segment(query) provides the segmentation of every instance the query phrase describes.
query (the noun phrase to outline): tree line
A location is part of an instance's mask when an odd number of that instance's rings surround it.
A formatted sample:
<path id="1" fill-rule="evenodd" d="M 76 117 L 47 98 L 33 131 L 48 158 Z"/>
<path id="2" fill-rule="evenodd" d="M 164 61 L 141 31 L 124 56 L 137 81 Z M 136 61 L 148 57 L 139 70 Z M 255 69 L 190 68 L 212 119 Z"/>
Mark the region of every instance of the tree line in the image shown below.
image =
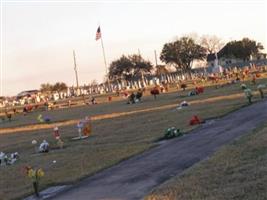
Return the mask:
<path id="1" fill-rule="evenodd" d="M 160 54 L 160 60 L 166 64 L 175 67 L 176 71 L 191 76 L 192 65 L 194 61 L 202 61 L 206 59 L 208 54 L 218 53 L 218 57 L 237 58 L 247 61 L 252 55 L 256 56 L 263 48 L 262 44 L 248 38 L 244 38 L 241 40 L 236 40 L 228 42 L 225 46 L 221 39 L 215 36 L 204 35 L 200 38 L 195 38 L 191 36 L 184 36 L 179 38 L 172 42 L 165 43 Z M 153 66 L 149 60 L 145 60 L 141 55 L 134 54 L 132 55 L 123 55 L 118 59 L 117 59 L 110 63 L 108 78 L 114 81 L 130 80 L 134 77 L 140 77 L 142 78 L 144 74 L 151 74 L 151 70 L 153 69 Z M 162 71 L 166 71 L 165 67 L 161 65 L 155 66 L 159 74 Z"/>
<path id="2" fill-rule="evenodd" d="M 201 38 L 191 35 L 178 38 L 171 42 L 165 43 L 160 54 L 160 60 L 167 65 L 172 66 L 176 69 L 177 72 L 191 76 L 192 65 L 194 61 L 202 61 L 206 59 L 208 55 L 216 52 L 219 58 L 221 57 L 232 58 L 237 58 L 248 61 L 251 55 L 256 56 L 263 48 L 262 44 L 248 38 L 244 38 L 241 40 L 235 40 L 224 44 L 221 39 L 216 36 L 203 35 Z M 145 59 L 139 54 L 135 54 L 131 55 L 123 55 L 110 63 L 108 76 L 109 80 L 115 82 L 119 83 L 123 81 L 130 81 L 137 77 L 140 80 L 144 80 L 144 76 L 151 74 L 153 69 L 155 69 L 157 75 L 167 74 L 168 72 L 165 65 L 158 65 L 154 67 L 150 61 Z M 58 82 L 54 84 L 47 83 L 41 84 L 40 90 L 44 93 L 58 92 L 66 91 L 68 87 L 64 82 Z"/>
<path id="3" fill-rule="evenodd" d="M 41 84 L 40 89 L 41 92 L 44 93 L 48 93 L 55 92 L 59 93 L 60 92 L 67 91 L 68 87 L 66 84 L 67 83 L 60 82 L 58 82 L 54 84 L 46 83 Z"/>

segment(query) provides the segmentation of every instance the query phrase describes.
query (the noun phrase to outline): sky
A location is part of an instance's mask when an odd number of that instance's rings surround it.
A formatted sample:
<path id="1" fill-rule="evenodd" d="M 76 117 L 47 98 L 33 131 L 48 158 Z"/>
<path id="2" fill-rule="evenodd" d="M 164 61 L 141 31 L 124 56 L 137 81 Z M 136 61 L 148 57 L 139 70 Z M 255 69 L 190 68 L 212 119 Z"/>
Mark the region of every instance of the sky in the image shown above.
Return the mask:
<path id="1" fill-rule="evenodd" d="M 248 37 L 262 43 L 267 50 L 267 6 L 265 0 L 197 0 L 149 1 L 145 0 L 117 1 L 92 1 L 34 0 L 25 1 L 1 0 L 1 80 L 0 95 L 10 96 L 15 95 L 21 91 L 40 88 L 40 84 L 45 83 L 65 82 L 70 86 L 75 85 L 75 77 L 72 51 L 75 50 L 80 85 L 87 84 L 94 80 L 102 82 L 106 72 L 100 40 L 96 41 L 95 36 L 98 25 L 101 25 L 102 37 L 108 65 L 114 60 L 119 58 L 122 54 L 127 55 L 140 52 L 143 57 L 155 64 L 154 50 L 156 50 L 158 57 L 164 44 L 186 34 L 196 33 L 200 36 L 204 34 L 216 35 L 222 39 L 225 43 L 231 40 L 236 40 Z"/>

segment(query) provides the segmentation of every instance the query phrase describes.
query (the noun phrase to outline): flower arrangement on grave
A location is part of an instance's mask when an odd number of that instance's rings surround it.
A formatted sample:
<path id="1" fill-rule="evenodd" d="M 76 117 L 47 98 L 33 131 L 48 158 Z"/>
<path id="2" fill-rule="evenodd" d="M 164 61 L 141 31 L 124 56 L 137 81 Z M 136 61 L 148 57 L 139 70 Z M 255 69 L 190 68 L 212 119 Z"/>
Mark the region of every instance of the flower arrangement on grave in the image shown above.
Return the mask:
<path id="1" fill-rule="evenodd" d="M 12 153 L 9 155 L 2 152 L 0 152 L 0 166 L 5 165 L 11 165 L 15 163 L 19 158 L 19 156 L 18 152 Z"/>
<path id="2" fill-rule="evenodd" d="M 92 126 L 91 123 L 91 119 L 88 117 L 86 117 L 83 123 L 84 124 L 83 127 L 83 135 L 85 136 L 89 136 L 91 133 Z"/>
<path id="3" fill-rule="evenodd" d="M 39 114 L 37 118 L 37 121 L 41 123 L 45 123 L 43 122 L 47 123 L 50 123 L 51 121 L 50 117 L 47 116 L 43 117 L 42 114 Z"/>
<path id="4" fill-rule="evenodd" d="M 153 89 L 152 88 L 150 92 L 152 96 L 153 94 L 155 100 L 156 98 L 156 96 L 159 95 L 160 92 L 158 87 L 156 85 Z"/>
<path id="5" fill-rule="evenodd" d="M 188 96 L 193 96 L 198 95 L 197 91 L 195 90 L 188 92 Z"/>
<path id="6" fill-rule="evenodd" d="M 165 130 L 164 140 L 165 139 L 170 139 L 176 137 L 182 136 L 184 134 L 180 131 L 181 130 L 174 127 L 172 127 Z"/>
<path id="7" fill-rule="evenodd" d="M 243 90 L 247 89 L 247 88 L 246 84 L 241 84 L 241 89 Z"/>
<path id="8" fill-rule="evenodd" d="M 264 94 L 263 89 L 267 86 L 264 84 L 259 84 L 257 87 L 258 90 L 262 99 L 264 98 Z"/>
<path id="9" fill-rule="evenodd" d="M 31 179 L 31 180 L 33 184 L 34 192 L 37 197 L 39 197 L 39 187 L 40 179 L 45 175 L 44 171 L 40 168 L 36 169 L 31 168 L 33 167 L 28 166 L 26 167 L 25 168 L 26 172 L 26 176 Z"/>
<path id="10" fill-rule="evenodd" d="M 44 118 L 44 122 L 48 123 L 52 122 L 51 121 L 50 117 L 46 116 Z"/>
<path id="11" fill-rule="evenodd" d="M 200 120 L 198 116 L 196 115 L 192 116 L 192 117 L 189 123 L 191 125 L 195 125 L 200 124 L 205 122 L 201 120 Z"/>
<path id="12" fill-rule="evenodd" d="M 253 97 L 251 89 L 248 88 L 244 90 L 245 97 L 246 97 L 251 105 L 252 102 L 252 97 Z"/>
<path id="13" fill-rule="evenodd" d="M 45 140 L 43 140 L 43 141 L 40 145 L 38 150 L 40 154 L 41 153 L 48 153 L 49 151 L 49 143 Z"/>
<path id="14" fill-rule="evenodd" d="M 34 146 L 34 149 L 37 154 L 39 149 L 38 148 L 38 144 L 37 140 L 32 140 L 31 144 Z"/>
<path id="15" fill-rule="evenodd" d="M 204 93 L 204 87 L 200 86 L 196 87 L 195 89 L 198 95 L 199 94 Z"/>
<path id="16" fill-rule="evenodd" d="M 45 122 L 44 121 L 44 120 L 41 114 L 39 114 L 37 118 L 37 121 L 41 123 Z"/>
<path id="17" fill-rule="evenodd" d="M 184 101 L 182 102 L 178 105 L 176 109 L 180 110 L 181 109 L 184 107 L 188 107 L 189 106 L 188 102 Z"/>
<path id="18" fill-rule="evenodd" d="M 182 83 L 180 87 L 184 90 L 183 91 L 186 89 L 187 85 L 184 83 Z"/>
<path id="19" fill-rule="evenodd" d="M 61 149 L 64 147 L 64 143 L 61 139 L 58 127 L 54 127 L 54 136 L 57 142 L 56 142 L 58 147 Z"/>

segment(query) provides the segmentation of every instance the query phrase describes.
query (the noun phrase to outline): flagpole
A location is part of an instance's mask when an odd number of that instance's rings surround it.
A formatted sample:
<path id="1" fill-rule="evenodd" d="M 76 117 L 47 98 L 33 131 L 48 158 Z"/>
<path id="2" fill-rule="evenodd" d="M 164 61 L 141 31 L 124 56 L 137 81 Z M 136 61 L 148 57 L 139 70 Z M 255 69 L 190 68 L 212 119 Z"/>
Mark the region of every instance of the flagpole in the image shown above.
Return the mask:
<path id="1" fill-rule="evenodd" d="M 158 65 L 157 60 L 157 54 L 155 49 L 154 51 L 155 59 L 156 67 Z"/>
<path id="2" fill-rule="evenodd" d="M 80 95 L 78 94 L 79 92 L 79 86 L 78 75 L 77 70 L 76 57 L 74 49 L 73 51 L 74 64 L 74 68 L 76 80 L 77 91 L 77 95 Z"/>
<path id="3" fill-rule="evenodd" d="M 103 37 L 102 32 L 101 30 L 101 35 L 100 40 L 101 38 L 101 43 L 103 54 L 104 61 L 106 73 L 108 84 L 108 90 L 110 90 L 110 83 L 108 75 L 108 71 L 106 58 L 104 46 L 103 41 Z"/>
<path id="4" fill-rule="evenodd" d="M 106 75 L 107 73 L 107 65 L 106 58 L 105 51 L 103 43 L 102 35 L 101 33 L 101 37 L 100 40 L 101 38 L 101 43 L 103 54 L 104 61 L 105 65 Z"/>

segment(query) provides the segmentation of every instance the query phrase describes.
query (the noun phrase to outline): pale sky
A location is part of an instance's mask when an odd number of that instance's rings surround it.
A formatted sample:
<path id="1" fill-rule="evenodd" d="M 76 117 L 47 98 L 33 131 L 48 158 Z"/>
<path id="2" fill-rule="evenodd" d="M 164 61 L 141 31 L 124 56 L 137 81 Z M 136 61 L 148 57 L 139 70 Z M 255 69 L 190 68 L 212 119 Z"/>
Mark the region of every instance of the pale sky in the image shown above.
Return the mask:
<path id="1" fill-rule="evenodd" d="M 43 1 L 39 0 L 25 1 L 2 0 L 2 31 L 2 86 L 2 95 L 14 95 L 23 90 L 38 89 L 41 83 L 54 83 L 58 81 L 65 82 L 69 85 L 74 85 L 75 79 L 73 64 L 72 50 L 76 50 L 79 79 L 80 85 L 87 84 L 95 79 L 101 82 L 105 74 L 105 68 L 100 41 L 95 41 L 96 30 L 100 22 L 107 61 L 109 63 L 123 55 L 137 53 L 139 48 L 143 57 L 155 64 L 154 49 L 159 56 L 164 43 L 172 41 L 175 37 L 190 33 L 216 35 L 226 41 L 248 37 L 262 43 L 267 49 L 267 33 L 266 4 L 264 0 L 217 0 L 200 0 L 152 1 L 64 1 Z"/>

